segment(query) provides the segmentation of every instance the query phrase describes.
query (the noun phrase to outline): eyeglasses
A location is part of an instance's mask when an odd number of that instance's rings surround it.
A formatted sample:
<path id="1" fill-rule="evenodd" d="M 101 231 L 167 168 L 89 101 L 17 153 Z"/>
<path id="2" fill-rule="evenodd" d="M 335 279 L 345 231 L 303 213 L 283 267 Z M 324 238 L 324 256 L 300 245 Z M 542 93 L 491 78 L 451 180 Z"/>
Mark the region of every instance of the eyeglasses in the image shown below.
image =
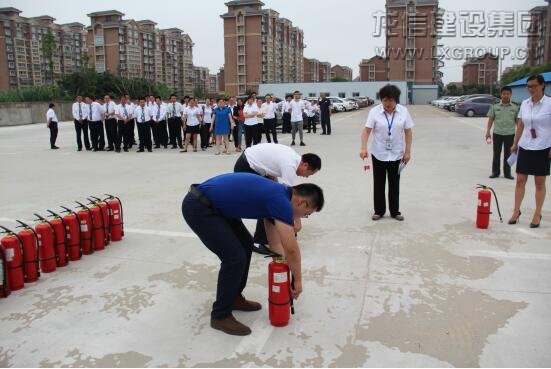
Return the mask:
<path id="1" fill-rule="evenodd" d="M 525 86 L 529 89 L 534 89 L 540 86 L 539 84 L 531 84 L 533 85 L 528 84 Z"/>

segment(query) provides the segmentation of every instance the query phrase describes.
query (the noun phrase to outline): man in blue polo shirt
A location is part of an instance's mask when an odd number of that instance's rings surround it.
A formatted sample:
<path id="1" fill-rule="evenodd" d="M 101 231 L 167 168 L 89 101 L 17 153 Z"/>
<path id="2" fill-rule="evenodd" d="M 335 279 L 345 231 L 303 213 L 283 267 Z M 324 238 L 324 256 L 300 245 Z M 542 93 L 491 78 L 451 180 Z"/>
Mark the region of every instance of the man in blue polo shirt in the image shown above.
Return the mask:
<path id="1" fill-rule="evenodd" d="M 294 277 L 294 286 L 291 292 L 294 298 L 298 297 L 302 291 L 300 252 L 294 230 L 294 218 L 307 217 L 313 213 L 322 209 L 324 202 L 323 191 L 315 184 L 303 184 L 292 187 L 288 187 L 260 176 L 248 173 L 229 173 L 212 178 L 198 185 L 193 185 L 183 201 L 182 212 L 186 222 L 208 248 L 221 259 L 216 298 L 211 314 L 211 327 L 232 335 L 248 335 L 252 331 L 233 317 L 232 310 L 253 311 L 262 309 L 259 303 L 246 300 L 242 293 L 246 286 L 253 245 L 253 239 L 241 219 L 265 219 L 266 232 L 272 249 L 281 251 L 285 256 Z"/>

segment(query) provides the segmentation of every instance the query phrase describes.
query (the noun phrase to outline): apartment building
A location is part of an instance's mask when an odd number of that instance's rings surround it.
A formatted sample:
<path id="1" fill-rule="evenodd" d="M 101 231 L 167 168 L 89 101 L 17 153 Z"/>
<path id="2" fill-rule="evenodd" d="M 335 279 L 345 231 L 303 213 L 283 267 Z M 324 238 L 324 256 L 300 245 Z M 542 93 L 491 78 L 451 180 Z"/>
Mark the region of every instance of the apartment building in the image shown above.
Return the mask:
<path id="1" fill-rule="evenodd" d="M 331 78 L 340 78 L 344 79 L 348 81 L 352 81 L 353 77 L 352 79 L 353 72 L 351 68 L 346 66 L 342 66 L 337 64 L 331 67 Z"/>
<path id="2" fill-rule="evenodd" d="M 331 63 L 327 62 L 319 62 L 319 69 L 318 82 L 329 82 L 331 78 Z"/>
<path id="3" fill-rule="evenodd" d="M 210 89 L 210 76 L 209 69 L 205 67 L 193 66 L 194 76 L 194 93 L 200 91 L 204 94 L 208 93 Z"/>
<path id="4" fill-rule="evenodd" d="M 527 45 L 528 53 L 525 64 L 530 67 L 551 63 L 551 1 L 545 0 L 549 3 L 545 6 L 539 6 L 530 10 L 530 18 L 531 22 L 527 39 Z"/>
<path id="5" fill-rule="evenodd" d="M 217 81 L 218 91 L 221 92 L 226 92 L 225 83 L 225 78 L 224 69 L 222 66 L 219 70 L 219 71 L 217 74 Z"/>
<path id="6" fill-rule="evenodd" d="M 0 8 L 0 90 L 7 90 L 15 88 L 46 84 L 58 79 L 67 74 L 79 71 L 83 65 L 83 57 L 86 52 L 86 33 L 82 24 L 78 23 L 59 24 L 55 23 L 55 18 L 46 15 L 28 18 L 21 16 L 22 11 L 12 7 Z M 44 57 L 42 47 L 42 37 L 49 32 L 53 35 L 56 46 L 52 56 L 53 70 L 50 72 L 50 61 Z"/>
<path id="7" fill-rule="evenodd" d="M 380 56 L 375 56 L 369 59 L 362 59 L 359 65 L 359 72 L 360 70 L 359 79 L 361 81 L 367 81 L 371 82 L 376 81 L 384 81 L 388 80 L 388 61 Z"/>
<path id="8" fill-rule="evenodd" d="M 303 63 L 304 77 L 303 82 L 318 82 L 319 80 L 319 72 L 320 64 L 319 60 L 315 59 L 303 58 Z"/>
<path id="9" fill-rule="evenodd" d="M 294 26 L 290 20 L 280 17 L 277 11 L 270 9 L 263 9 L 264 3 L 257 0 L 236 0 L 225 3 L 228 9 L 226 13 L 222 15 L 224 30 L 224 51 L 225 55 L 224 76 L 224 90 L 231 95 L 242 95 L 249 91 L 257 91 L 259 83 L 301 82 L 304 77 L 303 50 L 305 46 L 303 31 L 299 28 Z"/>
<path id="10" fill-rule="evenodd" d="M 479 58 L 475 58 L 467 59 L 463 65 L 463 78 L 462 82 L 464 86 L 471 85 L 491 86 L 497 84 L 498 78 L 498 57 L 486 52 L 486 54 Z"/>

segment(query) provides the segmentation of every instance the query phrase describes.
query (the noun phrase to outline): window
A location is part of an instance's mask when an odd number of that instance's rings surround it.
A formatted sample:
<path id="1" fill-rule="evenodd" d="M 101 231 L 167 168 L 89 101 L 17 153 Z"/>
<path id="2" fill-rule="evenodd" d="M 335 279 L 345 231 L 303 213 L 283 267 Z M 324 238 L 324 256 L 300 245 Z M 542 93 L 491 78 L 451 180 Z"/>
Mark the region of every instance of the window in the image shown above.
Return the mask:
<path id="1" fill-rule="evenodd" d="M 316 97 L 317 96 L 316 93 L 310 93 L 309 92 L 308 97 Z"/>
<path id="2" fill-rule="evenodd" d="M 344 98 L 346 97 L 346 93 L 342 92 L 339 92 L 338 94 L 339 98 Z"/>
<path id="3" fill-rule="evenodd" d="M 358 92 L 353 92 L 352 95 L 354 97 L 359 97 L 360 95 L 360 93 Z"/>
<path id="4" fill-rule="evenodd" d="M 321 93 L 327 97 L 331 95 L 329 92 L 323 92 Z"/>

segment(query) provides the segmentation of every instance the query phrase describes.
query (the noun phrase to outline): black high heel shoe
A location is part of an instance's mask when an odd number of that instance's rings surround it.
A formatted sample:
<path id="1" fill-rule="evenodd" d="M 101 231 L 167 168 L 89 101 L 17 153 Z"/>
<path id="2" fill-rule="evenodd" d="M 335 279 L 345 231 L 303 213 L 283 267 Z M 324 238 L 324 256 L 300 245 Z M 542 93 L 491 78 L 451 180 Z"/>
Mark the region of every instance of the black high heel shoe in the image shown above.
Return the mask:
<path id="1" fill-rule="evenodd" d="M 518 224 L 517 223 L 521 215 L 522 214 L 520 210 L 519 209 L 519 213 L 518 215 L 515 219 L 511 218 L 508 222 L 509 226 L 510 225 Z"/>
<path id="2" fill-rule="evenodd" d="M 542 219 L 542 215 L 540 215 L 540 222 L 536 224 L 534 223 L 530 223 L 530 228 L 538 228 L 540 225 Z"/>

